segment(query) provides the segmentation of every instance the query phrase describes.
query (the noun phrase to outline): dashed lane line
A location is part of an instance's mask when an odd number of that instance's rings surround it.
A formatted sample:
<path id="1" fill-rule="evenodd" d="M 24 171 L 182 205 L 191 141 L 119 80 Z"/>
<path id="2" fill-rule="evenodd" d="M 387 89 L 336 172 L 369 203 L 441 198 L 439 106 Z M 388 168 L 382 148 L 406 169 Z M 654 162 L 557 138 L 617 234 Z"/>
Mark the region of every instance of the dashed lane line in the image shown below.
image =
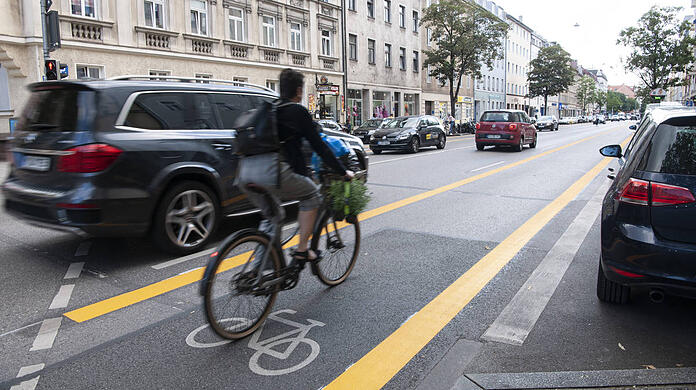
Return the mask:
<path id="1" fill-rule="evenodd" d="M 476 172 L 487 169 L 504 163 L 506 161 L 500 161 L 495 163 L 494 163 L 475 169 L 474 169 L 469 172 Z"/>
<path id="2" fill-rule="evenodd" d="M 49 307 L 49 310 L 63 308 L 67 307 L 72 293 L 75 286 L 73 283 L 68 285 L 62 285 L 57 293 L 54 298 Z"/>
<path id="3" fill-rule="evenodd" d="M 29 379 L 11 387 L 10 390 L 31 390 L 35 389 L 38 383 L 40 377 L 38 374 L 36 377 Z M 45 364 L 41 363 L 33 365 L 21 367 L 18 373 L 16 378 L 19 378 L 31 375 L 40 371 L 44 368 Z"/>
<path id="4" fill-rule="evenodd" d="M 52 348 L 54 342 L 56 337 L 62 321 L 62 317 L 57 317 L 53 318 L 44 319 L 39 330 L 38 334 L 35 339 L 31 348 L 30 351 L 35 351 L 48 349 Z"/>
<path id="5" fill-rule="evenodd" d="M 83 241 L 78 247 L 74 255 L 76 257 L 78 257 L 87 256 L 91 247 L 91 241 Z"/>
<path id="6" fill-rule="evenodd" d="M 207 256 L 211 254 L 215 251 L 215 248 L 211 248 L 189 255 L 177 258 L 157 264 L 150 266 L 154 269 L 159 270 L 179 264 L 183 263 L 187 261 L 197 259 L 201 257 Z"/>
<path id="7" fill-rule="evenodd" d="M 83 269 L 85 262 L 75 262 L 70 264 L 63 279 L 74 279 L 79 277 Z"/>
<path id="8" fill-rule="evenodd" d="M 64 313 L 67 318 L 79 323 L 93 319 L 174 290 L 200 281 L 204 273 L 204 269 L 195 269 L 188 272 L 132 290 L 110 298 Z M 359 216 L 359 220 L 363 221 L 432 197 L 516 167 L 554 153 L 571 147 L 617 130 L 617 128 L 612 128 L 607 130 L 553 149 L 526 158 L 458 181 L 438 188 L 420 193 L 398 201 L 363 212 Z M 220 267 L 220 273 L 240 265 L 244 262 L 246 253 L 225 260 Z M 291 247 L 297 244 L 298 239 L 296 235 L 284 248 Z M 338 229 L 348 226 L 346 222 L 335 224 Z"/>

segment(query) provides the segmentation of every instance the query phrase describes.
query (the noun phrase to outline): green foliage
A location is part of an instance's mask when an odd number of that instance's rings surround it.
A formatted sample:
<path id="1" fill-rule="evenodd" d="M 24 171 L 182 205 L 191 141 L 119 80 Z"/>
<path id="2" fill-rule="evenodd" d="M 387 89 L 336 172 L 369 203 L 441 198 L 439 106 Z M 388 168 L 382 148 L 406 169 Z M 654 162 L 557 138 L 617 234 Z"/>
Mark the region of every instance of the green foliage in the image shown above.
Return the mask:
<path id="1" fill-rule="evenodd" d="M 665 88 L 680 85 L 684 82 L 677 76 L 677 72 L 688 72 L 695 62 L 693 48 L 696 43 L 696 39 L 690 35 L 691 26 L 688 21 L 681 21 L 678 14 L 682 7 L 662 7 L 654 6 L 639 19 L 637 25 L 622 30 L 617 42 L 631 49 L 631 54 L 626 58 L 625 65 L 626 69 L 637 73 L 644 84 L 637 92 L 643 98 L 644 102 L 653 102 L 649 95 L 650 91 L 657 88 Z"/>
<path id="2" fill-rule="evenodd" d="M 627 98 L 624 94 L 618 92 L 612 91 L 608 91 L 607 96 L 607 111 L 615 112 L 622 111 L 625 104 L 626 104 Z"/>
<path id="3" fill-rule="evenodd" d="M 596 89 L 593 95 L 592 102 L 594 105 L 595 103 L 595 108 L 600 109 L 603 107 L 607 104 L 607 93 L 601 90 Z"/>
<path id="4" fill-rule="evenodd" d="M 636 99 L 632 98 L 627 98 L 623 105 L 622 106 L 622 111 L 627 112 L 634 111 L 632 110 L 636 110 L 640 107 Z"/>
<path id="5" fill-rule="evenodd" d="M 582 108 L 583 114 L 585 114 L 586 106 L 592 102 L 596 92 L 596 85 L 594 79 L 588 75 L 584 75 L 579 81 L 576 96 Z"/>
<path id="6" fill-rule="evenodd" d="M 331 204 L 334 211 L 340 214 L 343 214 L 346 203 L 348 206 L 350 215 L 357 215 L 366 209 L 366 207 L 370 200 L 370 195 L 366 186 L 362 180 L 353 180 L 349 182 L 339 181 L 334 181 L 330 184 L 328 194 L 332 200 Z M 348 197 L 345 196 L 345 186 L 347 183 L 350 187 Z"/>
<path id="7" fill-rule="evenodd" d="M 542 48 L 536 58 L 530 62 L 531 70 L 528 75 L 529 87 L 529 95 L 532 97 L 540 96 L 544 97 L 544 101 L 545 107 L 548 107 L 547 101 L 549 96 L 553 96 L 567 91 L 569 87 L 574 81 L 576 73 L 571 66 L 571 60 L 570 55 L 557 44 L 548 47 Z"/>
<path id="8" fill-rule="evenodd" d="M 482 65 L 492 68 L 496 59 L 503 58 L 504 52 L 503 41 L 507 34 L 509 25 L 484 8 L 469 0 L 442 0 L 432 4 L 424 10 L 422 25 L 431 30 L 432 48 L 423 51 L 425 55 L 424 67 L 431 66 L 430 76 L 434 77 L 443 84 L 448 83 L 451 106 L 453 110 L 464 77 L 469 76 L 480 78 Z"/>

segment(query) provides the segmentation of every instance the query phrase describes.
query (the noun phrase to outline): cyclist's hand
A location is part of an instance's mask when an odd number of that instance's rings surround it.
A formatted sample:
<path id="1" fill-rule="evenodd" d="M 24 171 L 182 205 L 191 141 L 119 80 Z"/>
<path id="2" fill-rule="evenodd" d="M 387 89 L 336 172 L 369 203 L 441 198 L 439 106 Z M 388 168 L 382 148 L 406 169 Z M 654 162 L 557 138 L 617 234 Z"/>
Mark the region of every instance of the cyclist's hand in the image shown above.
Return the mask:
<path id="1" fill-rule="evenodd" d="M 347 170 L 344 176 L 344 179 L 348 181 L 354 178 L 355 175 L 353 171 Z"/>

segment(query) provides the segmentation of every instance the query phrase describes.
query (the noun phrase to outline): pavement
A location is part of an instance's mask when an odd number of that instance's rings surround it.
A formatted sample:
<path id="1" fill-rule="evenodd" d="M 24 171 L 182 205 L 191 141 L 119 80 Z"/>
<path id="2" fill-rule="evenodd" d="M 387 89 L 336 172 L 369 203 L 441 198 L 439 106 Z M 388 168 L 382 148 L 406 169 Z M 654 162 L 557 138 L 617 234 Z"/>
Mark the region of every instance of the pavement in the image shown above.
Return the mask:
<path id="1" fill-rule="evenodd" d="M 53 389 L 76 388 L 124 389 L 176 388 L 295 389 L 343 388 L 427 389 L 572 388 L 636 386 L 689 389 L 696 381 L 696 301 L 668 296 L 662 304 L 651 303 L 645 291 L 635 290 L 628 306 L 602 304 L 594 296 L 599 254 L 598 204 L 607 184 L 606 169 L 616 163 L 599 156 L 599 147 L 622 142 L 632 135 L 625 122 L 597 126 L 583 125 L 562 126 L 558 132 L 540 132 L 538 147 L 517 153 L 499 148 L 476 152 L 472 136 L 450 137 L 444 151 L 424 149 L 416 155 L 392 153 L 371 156 L 369 187 L 373 199 L 361 219 L 362 238 L 359 261 L 345 284 L 328 289 L 306 270 L 295 289 L 280 293 L 272 316 L 256 335 L 232 343 L 217 338 L 207 326 L 195 277 L 210 252 L 178 259 L 159 252 L 147 239 L 83 239 L 30 226 L 0 212 L 0 260 L 4 266 L 0 304 L 0 388 Z M 257 216 L 227 219 L 218 233 L 220 239 L 238 229 L 256 225 Z M 89 313 L 93 318 L 76 321 L 74 313 Z M 104 305 L 119 296 L 128 304 Z M 0 162 L 0 174 L 4 175 L 7 165 Z M 157 290 L 176 283 L 176 289 Z"/>

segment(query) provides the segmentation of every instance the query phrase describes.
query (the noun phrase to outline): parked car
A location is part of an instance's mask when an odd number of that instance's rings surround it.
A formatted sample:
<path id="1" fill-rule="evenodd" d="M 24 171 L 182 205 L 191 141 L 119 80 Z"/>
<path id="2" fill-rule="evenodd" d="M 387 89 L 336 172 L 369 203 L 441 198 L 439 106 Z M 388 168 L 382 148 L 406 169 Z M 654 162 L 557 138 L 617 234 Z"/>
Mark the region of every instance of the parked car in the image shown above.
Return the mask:
<path id="1" fill-rule="evenodd" d="M 696 110 L 684 108 L 656 108 L 643 119 L 625 151 L 618 145 L 611 145 L 601 149 L 602 155 L 619 158 L 620 168 L 604 199 L 601 222 L 601 255 L 598 274 L 597 293 L 600 300 L 615 303 L 624 303 L 628 301 L 632 286 L 649 288 L 651 299 L 659 301 L 667 293 L 696 297 L 696 186 Z"/>
<path id="2" fill-rule="evenodd" d="M 322 128 L 334 131 L 343 132 L 345 132 L 344 128 L 339 124 L 335 121 L 331 119 L 322 119 L 317 121 L 317 122 Z"/>
<path id="3" fill-rule="evenodd" d="M 619 116 L 617 114 L 614 114 L 610 115 L 610 121 L 619 121 Z"/>
<path id="4" fill-rule="evenodd" d="M 516 151 L 522 151 L 524 145 L 529 145 L 531 149 L 537 146 L 537 130 L 531 120 L 525 112 L 516 110 L 495 110 L 493 111 L 486 111 L 481 115 L 481 120 L 476 126 L 476 133 L 475 137 L 477 150 L 481 151 L 487 146 L 509 146 L 515 148 Z"/>
<path id="5" fill-rule="evenodd" d="M 620 113 L 616 116 L 618 116 L 618 120 L 621 121 L 622 121 L 627 119 L 625 113 Z"/>
<path id="6" fill-rule="evenodd" d="M 374 118 L 365 121 L 359 126 L 353 130 L 353 135 L 362 139 L 364 143 L 369 143 L 369 139 L 372 134 L 378 129 L 385 120 L 381 118 Z"/>
<path id="7" fill-rule="evenodd" d="M 605 124 L 606 122 L 606 116 L 602 114 L 599 114 L 595 116 L 600 123 Z"/>
<path id="8" fill-rule="evenodd" d="M 560 117 L 558 121 L 559 124 L 570 124 L 570 117 Z"/>
<path id="9" fill-rule="evenodd" d="M 175 81 L 150 81 L 148 76 L 110 80 L 79 82 L 67 81 L 30 84 L 31 96 L 17 124 L 11 144 L 10 174 L 2 186 L 7 212 L 33 224 L 90 236 L 143 236 L 150 234 L 163 249 L 179 254 L 195 252 L 206 246 L 223 216 L 255 210 L 234 184 L 237 162 L 234 124 L 239 114 L 277 96 L 272 90 L 249 84 L 227 85 L 213 82 L 209 84 Z M 367 169 L 368 160 L 360 140 L 339 131 L 324 130 L 346 138 L 362 168 Z"/>
<path id="10" fill-rule="evenodd" d="M 557 131 L 559 123 L 557 118 L 553 115 L 551 116 L 540 116 L 535 124 L 536 129 L 541 131 L 547 129 L 553 131 Z"/>
<path id="11" fill-rule="evenodd" d="M 439 149 L 443 149 L 446 144 L 446 134 L 442 125 L 435 116 L 423 115 L 421 116 L 405 116 L 394 118 L 389 118 L 373 134 L 370 140 L 370 148 L 374 154 L 379 154 L 385 150 L 402 150 L 414 153 L 418 152 L 421 147 L 428 146 L 434 146 Z"/>

